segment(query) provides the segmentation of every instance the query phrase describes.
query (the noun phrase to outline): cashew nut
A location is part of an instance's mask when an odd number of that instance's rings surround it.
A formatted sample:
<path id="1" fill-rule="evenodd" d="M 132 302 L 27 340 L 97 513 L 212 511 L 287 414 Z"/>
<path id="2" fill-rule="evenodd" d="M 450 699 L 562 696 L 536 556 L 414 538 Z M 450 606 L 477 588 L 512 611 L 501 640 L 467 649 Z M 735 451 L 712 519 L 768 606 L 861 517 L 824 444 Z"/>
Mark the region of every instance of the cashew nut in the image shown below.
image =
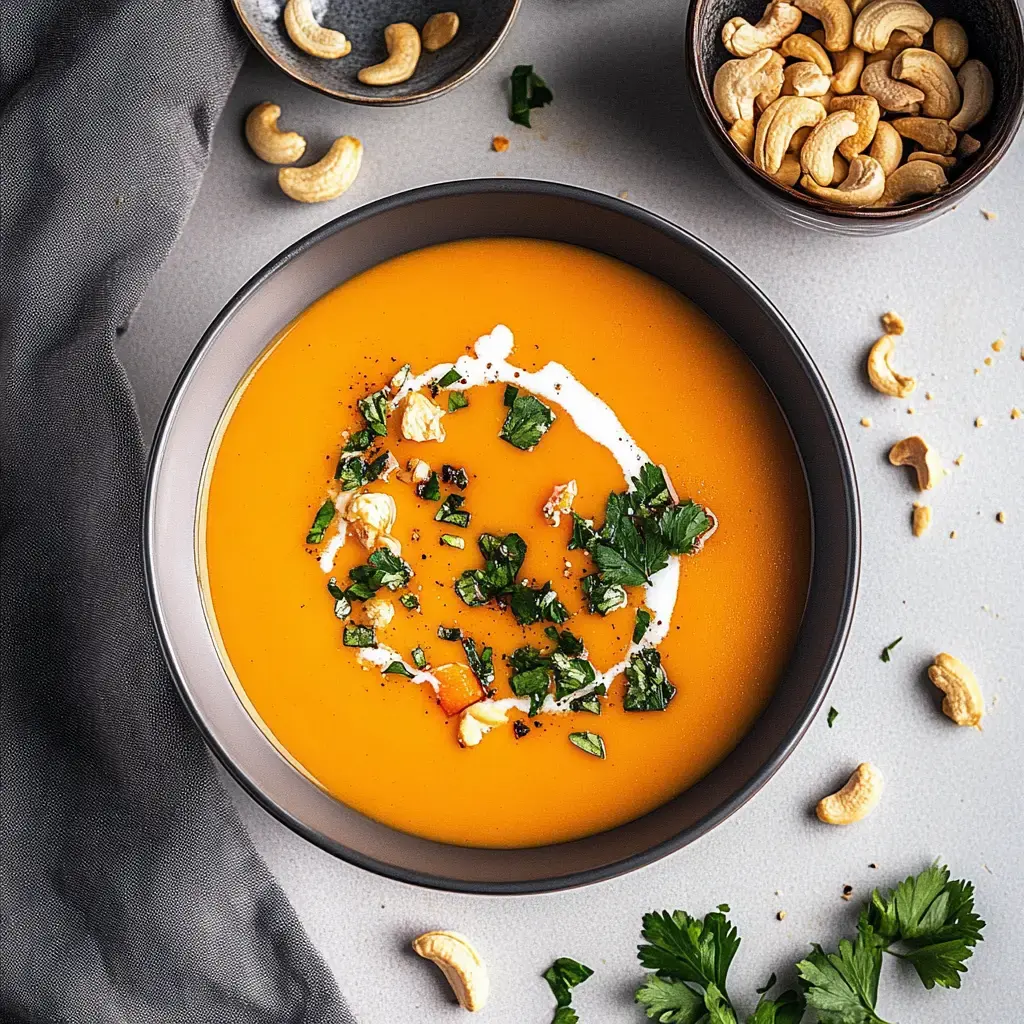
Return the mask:
<path id="1" fill-rule="evenodd" d="M 836 151 L 833 155 L 833 176 L 830 184 L 836 184 L 841 183 L 845 180 L 849 173 L 849 162 Z"/>
<path id="2" fill-rule="evenodd" d="M 870 350 L 867 361 L 867 371 L 871 385 L 879 392 L 896 398 L 906 398 L 913 392 L 917 383 L 915 378 L 898 374 L 891 365 L 890 359 L 895 349 L 896 335 L 885 334 L 876 341 Z"/>
<path id="3" fill-rule="evenodd" d="M 727 61 L 717 70 L 713 85 L 713 93 L 716 106 L 724 120 L 731 125 L 740 120 L 754 121 L 755 100 L 764 91 L 774 89 L 780 92 L 783 82 L 784 57 L 770 49 L 765 49 L 747 58 Z"/>
<path id="4" fill-rule="evenodd" d="M 489 992 L 489 979 L 484 963 L 468 939 L 459 933 L 448 931 L 431 931 L 417 937 L 412 944 L 413 950 L 420 956 L 433 962 L 440 968 L 451 987 L 461 1007 L 470 1011 L 479 1011 L 485 1006 Z"/>
<path id="5" fill-rule="evenodd" d="M 458 31 L 460 23 L 458 14 L 454 12 L 440 12 L 429 16 L 421 32 L 423 48 L 429 52 L 435 52 L 447 45 L 454 39 Z"/>
<path id="6" fill-rule="evenodd" d="M 986 117 L 992 106 L 994 95 L 993 77 L 987 66 L 977 59 L 966 60 L 958 72 L 956 78 L 963 91 L 963 104 L 949 122 L 950 127 L 958 131 L 967 131 Z"/>
<path id="7" fill-rule="evenodd" d="M 831 87 L 830 77 L 824 74 L 814 62 L 797 62 L 786 67 L 784 71 L 784 83 L 781 91 L 782 95 L 792 95 L 815 98 L 825 95 Z"/>
<path id="8" fill-rule="evenodd" d="M 927 671 L 932 683 L 945 693 L 942 703 L 942 712 L 958 725 L 979 728 L 984 714 L 984 701 L 977 679 L 968 667 L 955 657 L 947 653 L 939 653 Z"/>
<path id="9" fill-rule="evenodd" d="M 853 92 L 857 86 L 865 65 L 865 53 L 857 47 L 851 45 L 846 49 L 834 54 L 835 71 L 831 77 L 831 87 L 836 94 L 843 95 Z"/>
<path id="10" fill-rule="evenodd" d="M 953 153 L 957 143 L 956 134 L 944 119 L 912 116 L 897 119 L 891 122 L 896 131 L 902 136 L 916 142 L 925 149 L 946 155 Z"/>
<path id="11" fill-rule="evenodd" d="M 432 441 L 444 442 L 446 436 L 445 429 L 441 421 L 446 411 L 419 392 L 410 392 L 402 404 L 400 428 L 402 439 L 419 442 Z"/>
<path id="12" fill-rule="evenodd" d="M 298 202 L 313 203 L 334 199 L 342 194 L 353 184 L 360 167 L 364 147 L 356 137 L 344 136 L 335 141 L 323 158 L 310 166 L 298 168 L 292 167 L 279 169 L 278 179 L 282 192 Z"/>
<path id="13" fill-rule="evenodd" d="M 800 152 L 800 163 L 804 173 L 811 175 L 820 186 L 830 186 L 835 176 L 834 155 L 837 147 L 841 141 L 854 135 L 860 129 L 853 113 L 847 110 L 841 110 L 829 115 L 814 128 Z"/>
<path id="14" fill-rule="evenodd" d="M 957 155 L 962 158 L 966 158 L 976 154 L 981 148 L 981 142 L 969 134 L 965 133 L 960 138 L 956 148 Z"/>
<path id="15" fill-rule="evenodd" d="M 925 99 L 924 91 L 891 77 L 891 61 L 876 61 L 866 66 L 861 74 L 860 85 L 863 92 L 875 98 L 884 110 L 908 114 L 918 114 Z"/>
<path id="16" fill-rule="evenodd" d="M 384 31 L 384 36 L 388 57 L 385 61 L 361 69 L 356 77 L 365 85 L 382 86 L 397 84 L 407 81 L 415 72 L 421 52 L 421 43 L 419 33 L 413 24 L 404 22 L 387 25 Z"/>
<path id="17" fill-rule="evenodd" d="M 795 187 L 801 176 L 801 164 L 799 158 L 794 154 L 787 152 L 783 157 L 779 168 L 772 176 L 777 182 L 790 188 Z"/>
<path id="18" fill-rule="evenodd" d="M 730 128 L 728 134 L 739 151 L 748 159 L 752 160 L 755 134 L 754 121 L 744 119 L 736 121 Z"/>
<path id="19" fill-rule="evenodd" d="M 254 107 L 247 116 L 245 124 L 245 136 L 252 150 L 260 159 L 273 164 L 284 164 L 293 163 L 301 157 L 306 147 L 306 140 L 295 131 L 283 132 L 278 129 L 277 123 L 281 113 L 280 105 L 264 102 Z"/>
<path id="20" fill-rule="evenodd" d="M 912 530 L 913 536 L 918 537 L 924 535 L 931 526 L 933 514 L 931 506 L 915 502 L 912 511 Z"/>
<path id="21" fill-rule="evenodd" d="M 796 131 L 792 137 L 787 152 L 798 156 L 812 129 L 812 126 L 804 126 Z"/>
<path id="22" fill-rule="evenodd" d="M 825 112 L 821 104 L 810 98 L 793 96 L 784 96 L 776 100 L 766 109 L 757 123 L 753 157 L 755 165 L 773 176 L 779 171 L 793 134 L 799 127 L 816 125 L 825 118 Z"/>
<path id="23" fill-rule="evenodd" d="M 763 49 L 774 49 L 788 36 L 797 30 L 802 19 L 802 13 L 798 8 L 782 0 L 773 0 L 769 5 L 760 21 L 753 25 L 743 17 L 733 17 L 722 28 L 722 42 L 728 51 L 738 57 L 748 57 Z"/>
<path id="24" fill-rule="evenodd" d="M 925 93 L 921 111 L 924 116 L 946 119 L 952 118 L 960 108 L 961 98 L 959 85 L 951 70 L 938 54 L 922 48 L 909 48 L 902 51 L 894 60 L 891 69 L 891 75 L 895 79 L 909 82 Z"/>
<path id="25" fill-rule="evenodd" d="M 879 104 L 874 97 L 857 94 L 835 97 L 831 104 L 832 111 L 843 110 L 852 111 L 858 123 L 858 132 L 840 143 L 839 150 L 844 157 L 849 160 L 865 151 L 873 140 L 875 135 L 880 116 Z"/>
<path id="26" fill-rule="evenodd" d="M 948 184 L 943 167 L 929 161 L 918 160 L 906 163 L 887 177 L 883 194 L 877 205 L 882 206 L 892 206 L 912 198 L 934 194 Z"/>
<path id="27" fill-rule="evenodd" d="M 873 810 L 880 800 L 885 782 L 879 769 L 868 761 L 858 765 L 847 782 L 839 791 L 824 798 L 818 802 L 816 809 L 817 816 L 822 822 L 837 825 L 846 825 L 863 819 Z"/>
<path id="28" fill-rule="evenodd" d="M 903 142 L 902 137 L 888 122 L 880 121 L 876 129 L 876 134 L 869 152 L 872 157 L 879 161 L 886 176 L 890 175 L 901 163 L 903 151 Z"/>
<path id="29" fill-rule="evenodd" d="M 795 33 L 784 40 L 778 51 L 784 58 L 813 62 L 820 68 L 823 74 L 831 76 L 833 72 L 831 60 L 823 46 L 810 36 L 799 33 Z"/>
<path id="30" fill-rule="evenodd" d="M 310 55 L 326 59 L 336 59 L 347 55 L 351 50 L 351 44 L 343 33 L 322 26 L 316 21 L 312 11 L 311 0 L 288 0 L 284 10 L 284 22 L 287 33 L 297 47 Z"/>
<path id="31" fill-rule="evenodd" d="M 866 54 L 865 61 L 866 66 L 879 60 L 886 60 L 891 62 L 904 48 L 922 46 L 924 35 L 916 32 L 908 33 L 901 30 L 897 30 L 892 33 L 888 44 L 881 50 L 873 54 Z"/>
<path id="32" fill-rule="evenodd" d="M 868 53 L 875 53 L 885 48 L 895 30 L 923 35 L 932 28 L 933 18 L 924 7 L 912 0 L 873 0 L 857 14 L 853 29 L 853 44 Z"/>
<path id="33" fill-rule="evenodd" d="M 947 169 L 954 167 L 958 162 L 956 157 L 943 155 L 921 150 L 910 154 L 908 157 L 908 163 L 923 161 L 930 162 Z"/>
<path id="34" fill-rule="evenodd" d="M 498 706 L 488 701 L 480 701 L 471 705 L 464 710 L 460 719 L 458 730 L 458 739 L 461 746 L 470 747 L 478 745 L 486 734 L 492 729 L 507 722 L 507 713 Z"/>
<path id="35" fill-rule="evenodd" d="M 897 442 L 889 451 L 889 462 L 895 466 L 909 465 L 915 469 L 918 489 L 923 491 L 932 489 L 942 477 L 943 473 L 941 463 L 937 455 L 920 436 L 915 435 Z"/>
<path id="36" fill-rule="evenodd" d="M 853 16 L 846 0 L 795 0 L 797 7 L 821 22 L 825 35 L 825 48 L 833 52 L 845 50 L 850 44 L 853 25 Z"/>
<path id="37" fill-rule="evenodd" d="M 935 51 L 946 63 L 949 67 L 956 69 L 963 63 L 967 56 L 968 50 L 968 40 L 965 30 L 959 22 L 947 17 L 937 19 L 932 30 L 932 45 Z"/>
<path id="38" fill-rule="evenodd" d="M 855 157 L 850 161 L 848 175 L 838 187 L 822 187 L 809 175 L 804 175 L 799 183 L 805 190 L 818 197 L 841 205 L 852 206 L 867 206 L 876 202 L 884 190 L 885 176 L 881 166 L 877 160 L 860 155 Z"/>

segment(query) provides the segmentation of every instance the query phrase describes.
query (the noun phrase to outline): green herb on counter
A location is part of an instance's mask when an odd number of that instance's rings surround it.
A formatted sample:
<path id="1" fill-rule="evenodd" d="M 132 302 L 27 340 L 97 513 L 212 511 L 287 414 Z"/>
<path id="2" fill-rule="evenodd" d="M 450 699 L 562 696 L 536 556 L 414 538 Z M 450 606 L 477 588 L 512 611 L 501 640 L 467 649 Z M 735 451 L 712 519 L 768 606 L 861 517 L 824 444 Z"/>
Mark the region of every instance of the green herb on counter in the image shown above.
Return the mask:
<path id="1" fill-rule="evenodd" d="M 424 482 L 416 485 L 416 492 L 417 496 L 425 500 L 436 501 L 440 501 L 440 488 L 437 472 L 432 472 L 429 478 Z"/>
<path id="2" fill-rule="evenodd" d="M 516 448 L 525 451 L 532 450 L 555 421 L 555 415 L 551 410 L 532 395 L 517 395 L 509 409 L 499 435 L 504 440 Z"/>
<path id="3" fill-rule="evenodd" d="M 652 620 L 651 614 L 646 609 L 637 609 L 635 615 L 635 621 L 632 636 L 632 640 L 633 644 L 640 644 L 648 630 Z"/>
<path id="4" fill-rule="evenodd" d="M 347 453 L 356 453 L 363 452 L 373 444 L 374 438 L 373 432 L 368 429 L 364 428 L 353 433 L 345 443 L 342 450 Z"/>
<path id="5" fill-rule="evenodd" d="M 411 679 L 415 677 L 401 661 L 393 661 L 383 670 L 383 674 L 396 674 Z"/>
<path id="6" fill-rule="evenodd" d="M 449 534 L 442 534 L 440 537 L 440 544 L 461 550 L 465 548 L 465 541 L 463 538 Z"/>
<path id="7" fill-rule="evenodd" d="M 458 487 L 461 490 L 465 490 L 469 481 L 468 474 L 464 468 L 443 464 L 442 469 L 441 478 L 444 483 Z"/>
<path id="8" fill-rule="evenodd" d="M 348 647 L 363 648 L 376 648 L 375 630 L 371 627 L 356 625 L 346 625 L 343 632 L 343 644 Z"/>
<path id="9" fill-rule="evenodd" d="M 512 533 L 501 537 L 484 533 L 478 539 L 478 545 L 485 560 L 484 569 L 465 570 L 456 581 L 455 589 L 463 602 L 472 607 L 481 606 L 493 599 L 511 592 L 526 555 L 527 546 L 518 534 Z"/>
<path id="10" fill-rule="evenodd" d="M 420 602 L 418 596 L 411 594 L 405 594 L 400 596 L 399 601 L 404 607 L 410 610 L 417 610 L 420 606 Z"/>
<path id="11" fill-rule="evenodd" d="M 421 647 L 415 647 L 411 653 L 413 662 L 417 669 L 422 671 L 426 668 L 428 663 L 424 652 Z"/>
<path id="12" fill-rule="evenodd" d="M 604 760 L 606 756 L 605 744 L 601 736 L 593 732 L 586 731 L 569 734 L 568 738 L 571 743 L 586 753 Z"/>
<path id="13" fill-rule="evenodd" d="M 662 666 L 659 652 L 653 648 L 645 648 L 631 654 L 625 673 L 627 683 L 623 705 L 625 711 L 664 711 L 676 693 L 676 688 L 670 683 Z"/>
<path id="14" fill-rule="evenodd" d="M 434 517 L 436 521 L 462 528 L 467 528 L 471 518 L 470 513 L 460 510 L 465 500 L 462 495 L 450 494 L 442 503 Z"/>
<path id="15" fill-rule="evenodd" d="M 357 406 L 371 432 L 380 437 L 387 436 L 387 424 L 388 402 L 385 390 L 380 390 L 368 396 L 357 401 Z"/>
<path id="16" fill-rule="evenodd" d="M 558 957 L 543 975 L 549 986 L 556 1001 L 556 1013 L 552 1024 L 575 1024 L 578 1016 L 571 1010 L 572 990 L 593 976 L 593 970 L 579 962 L 567 957 Z M 572 1017 L 565 1016 L 559 1017 L 559 1011 L 570 1010 Z"/>
<path id="17" fill-rule="evenodd" d="M 830 707 L 827 717 L 827 722 L 828 728 L 832 728 L 835 721 L 838 716 L 839 712 L 834 707 Z"/>
<path id="18" fill-rule="evenodd" d="M 512 122 L 530 128 L 530 111 L 544 106 L 552 102 L 553 94 L 543 79 L 535 73 L 532 65 L 520 65 L 515 67 L 511 75 L 510 111 L 509 117 Z"/>
<path id="19" fill-rule="evenodd" d="M 896 646 L 902 641 L 903 637 L 901 636 L 895 640 L 884 648 L 883 649 L 880 658 L 882 662 L 887 663 L 891 662 L 891 653 Z"/>
<path id="20" fill-rule="evenodd" d="M 460 627 L 452 627 L 438 626 L 437 635 L 439 639 L 450 641 L 459 641 L 462 637 L 462 633 Z"/>
<path id="21" fill-rule="evenodd" d="M 449 386 L 462 380 L 461 375 L 453 366 L 440 378 L 436 382 L 436 388 L 441 389 L 449 388 Z"/>
<path id="22" fill-rule="evenodd" d="M 318 510 L 306 537 L 306 544 L 320 544 L 323 540 L 327 529 L 333 520 L 336 513 L 336 508 L 333 500 L 328 498 Z"/>
<path id="23" fill-rule="evenodd" d="M 469 403 L 468 399 L 462 391 L 451 391 L 448 395 L 448 412 L 453 413 L 467 407 Z"/>

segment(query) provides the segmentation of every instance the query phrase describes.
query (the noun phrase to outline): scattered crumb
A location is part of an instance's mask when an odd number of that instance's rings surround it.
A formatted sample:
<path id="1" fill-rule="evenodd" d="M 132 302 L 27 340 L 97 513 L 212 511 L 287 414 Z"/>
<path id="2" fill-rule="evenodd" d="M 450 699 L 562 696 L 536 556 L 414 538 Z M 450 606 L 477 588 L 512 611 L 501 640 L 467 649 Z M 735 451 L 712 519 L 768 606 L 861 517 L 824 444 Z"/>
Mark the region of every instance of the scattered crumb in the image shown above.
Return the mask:
<path id="1" fill-rule="evenodd" d="M 860 425 L 865 428 L 870 428 L 872 425 L 872 419 L 869 417 L 862 417 L 860 421 Z"/>
<path id="2" fill-rule="evenodd" d="M 985 871 L 990 874 L 994 874 L 993 873 L 987 864 L 983 863 L 982 866 Z"/>
<path id="3" fill-rule="evenodd" d="M 878 870 L 877 869 L 878 867 L 877 863 L 872 862 L 868 865 L 870 869 Z"/>
<path id="4" fill-rule="evenodd" d="M 1006 522 L 1006 515 L 1004 511 L 999 511 L 996 515 L 996 521 L 1001 524 Z"/>
<path id="5" fill-rule="evenodd" d="M 986 356 L 983 360 L 986 366 L 993 366 L 993 360 L 991 356 Z"/>
<path id="6" fill-rule="evenodd" d="M 787 911 L 783 910 L 778 911 L 776 916 L 777 920 L 781 921 L 785 919 L 787 915 Z"/>
<path id="7" fill-rule="evenodd" d="M 495 135 L 492 139 L 492 148 L 495 152 L 502 153 L 507 151 L 510 146 L 510 141 L 507 137 L 500 135 Z"/>
<path id="8" fill-rule="evenodd" d="M 915 537 L 920 537 L 929 529 L 932 523 L 932 509 L 930 506 L 915 502 L 913 506 L 912 517 L 912 532 Z"/>
<path id="9" fill-rule="evenodd" d="M 777 890 L 775 891 L 775 895 L 776 897 L 780 897 L 783 895 L 782 890 Z"/>
<path id="10" fill-rule="evenodd" d="M 1001 352 L 1005 346 L 1005 342 L 1001 337 L 992 342 L 991 347 L 993 351 L 997 352 Z"/>
<path id="11" fill-rule="evenodd" d="M 993 221 L 997 219 L 997 214 L 993 211 L 983 209 L 979 212 L 981 212 L 985 219 L 989 221 Z"/>
<path id="12" fill-rule="evenodd" d="M 925 397 L 927 401 L 932 401 L 934 397 L 933 393 L 929 391 L 925 393 Z"/>
<path id="13" fill-rule="evenodd" d="M 894 312 L 890 311 L 883 314 L 881 318 L 882 327 L 886 334 L 901 335 L 905 332 L 905 324 L 901 316 Z"/>
<path id="14" fill-rule="evenodd" d="M 954 530 L 950 532 L 949 537 L 951 539 L 956 539 L 957 537 L 957 532 L 958 531 Z"/>
<path id="15" fill-rule="evenodd" d="M 1022 347 L 1020 353 L 1020 357 L 1023 362 L 1024 360 L 1024 347 Z"/>
<path id="16" fill-rule="evenodd" d="M 983 427 L 985 422 L 983 417 L 979 416 L 975 418 L 975 427 L 978 428 Z"/>
<path id="17" fill-rule="evenodd" d="M 910 406 L 911 407 L 908 407 L 906 411 L 908 415 L 912 415 L 916 412 L 915 411 L 914 407 Z"/>
<path id="18" fill-rule="evenodd" d="M 960 453 L 953 461 L 954 465 L 958 466 L 958 467 L 962 465 L 965 457 L 963 453 Z"/>
<path id="19" fill-rule="evenodd" d="M 849 901 L 852 897 L 854 890 L 852 885 L 848 884 L 843 886 L 841 897 L 844 901 Z"/>
<path id="20" fill-rule="evenodd" d="M 629 198 L 629 190 L 623 190 L 618 193 L 618 197 L 624 200 Z"/>
<path id="21" fill-rule="evenodd" d="M 974 368 L 974 374 L 976 375 L 980 375 L 981 373 L 981 369 L 979 368 Z"/>
<path id="22" fill-rule="evenodd" d="M 1010 418 L 1014 420 L 1021 419 L 1024 414 L 1019 407 L 1012 407 L 1010 413 Z"/>

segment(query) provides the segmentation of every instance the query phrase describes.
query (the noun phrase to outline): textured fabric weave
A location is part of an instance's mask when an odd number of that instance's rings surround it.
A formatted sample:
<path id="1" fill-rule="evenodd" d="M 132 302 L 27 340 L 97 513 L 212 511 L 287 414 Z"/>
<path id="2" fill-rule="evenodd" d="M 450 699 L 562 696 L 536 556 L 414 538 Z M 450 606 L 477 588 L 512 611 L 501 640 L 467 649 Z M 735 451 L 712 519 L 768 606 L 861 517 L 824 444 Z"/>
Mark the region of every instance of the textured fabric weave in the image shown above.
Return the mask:
<path id="1" fill-rule="evenodd" d="M 246 49 L 224 0 L 26 0 L 5 6 L 0 21 L 0 656 L 2 691 L 0 831 L 0 1019 L 7 1022 L 226 1024 L 352 1021 L 328 972 L 249 840 L 168 678 L 147 611 L 140 546 L 144 451 L 131 393 L 112 346 L 181 228 L 207 159 L 213 128 Z"/>

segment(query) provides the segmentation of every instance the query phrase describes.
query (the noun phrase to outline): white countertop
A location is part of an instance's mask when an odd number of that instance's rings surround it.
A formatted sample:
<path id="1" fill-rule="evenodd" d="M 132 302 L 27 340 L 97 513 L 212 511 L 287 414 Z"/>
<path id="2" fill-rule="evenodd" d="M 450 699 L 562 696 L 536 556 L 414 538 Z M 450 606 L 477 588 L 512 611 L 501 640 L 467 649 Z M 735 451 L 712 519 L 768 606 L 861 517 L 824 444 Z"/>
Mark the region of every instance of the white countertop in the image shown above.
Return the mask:
<path id="1" fill-rule="evenodd" d="M 1007 1022 L 1019 1019 L 1024 739 L 1024 420 L 1010 421 L 1011 406 L 1024 407 L 1024 143 L 1019 139 L 999 167 L 959 208 L 924 228 L 878 240 L 848 240 L 791 228 L 731 186 L 703 142 L 687 97 L 682 66 L 684 9 L 668 0 L 648 0 L 642 11 L 626 0 L 530 0 L 498 56 L 470 82 L 437 101 L 389 111 L 340 104 L 293 84 L 256 56 L 249 58 L 213 142 L 213 160 L 183 236 L 119 343 L 148 435 L 182 364 L 210 320 L 240 285 L 284 247 L 347 210 L 410 187 L 447 179 L 502 175 L 562 180 L 629 199 L 691 230 L 736 263 L 770 296 L 803 339 L 830 384 L 851 439 L 863 505 L 864 555 L 860 597 L 852 636 L 828 700 L 840 713 L 831 731 L 822 713 L 790 760 L 750 803 L 709 835 L 649 868 L 596 886 L 556 895 L 502 899 L 446 895 L 391 882 L 346 865 L 292 834 L 228 782 L 257 845 L 289 894 L 360 1021 L 371 1024 L 464 1020 L 436 970 L 410 953 L 409 939 L 429 927 L 453 928 L 470 935 L 491 967 L 492 997 L 483 1019 L 547 1024 L 554 1004 L 540 973 L 560 954 L 580 959 L 597 971 L 574 998 L 583 1024 L 645 1020 L 631 996 L 642 975 L 634 954 L 643 912 L 679 908 L 700 915 L 727 901 L 743 941 L 730 976 L 730 994 L 744 1013 L 771 971 L 792 984 L 792 967 L 816 940 L 829 948 L 854 931 L 859 899 L 941 858 L 977 886 L 977 904 L 988 925 L 961 991 L 924 990 L 912 972 L 890 958 L 883 971 L 879 1012 L 886 1020 L 915 1024 L 965 1019 Z M 241 129 L 244 113 L 262 99 L 282 104 L 284 127 L 301 129 L 317 152 L 338 134 L 356 134 L 367 147 L 361 175 L 351 190 L 335 203 L 300 207 L 278 193 L 274 171 L 247 152 Z M 931 496 L 936 525 L 922 540 L 910 536 L 911 477 L 884 457 L 894 439 L 920 430 L 949 463 L 962 451 L 963 461 Z M 942 715 L 924 668 L 940 649 L 955 653 L 974 669 L 984 688 L 988 712 L 983 733 L 957 728 Z M 886 309 L 896 309 L 908 322 L 898 364 L 919 376 L 914 417 L 867 385 L 863 361 Z M 872 817 L 845 830 L 818 824 L 811 808 L 862 759 L 879 764 L 889 785 Z M 536 114 L 532 132 L 507 122 L 506 74 L 520 62 L 534 63 L 555 91 L 554 105 Z M 890 665 L 879 660 L 880 648 L 902 634 Z M 495 133 L 513 140 L 504 155 L 489 149 Z M 844 883 L 855 886 L 853 903 L 839 898 Z M 989 344 L 1002 335 L 1007 348 L 995 355 Z"/>

